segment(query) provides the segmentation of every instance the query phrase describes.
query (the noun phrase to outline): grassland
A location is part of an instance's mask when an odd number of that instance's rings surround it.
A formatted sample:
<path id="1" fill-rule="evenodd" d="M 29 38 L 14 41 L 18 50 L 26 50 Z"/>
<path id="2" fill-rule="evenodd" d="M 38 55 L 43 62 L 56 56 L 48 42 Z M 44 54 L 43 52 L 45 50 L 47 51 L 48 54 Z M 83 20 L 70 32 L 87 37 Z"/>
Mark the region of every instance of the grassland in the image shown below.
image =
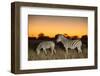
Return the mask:
<path id="1" fill-rule="evenodd" d="M 29 48 L 28 53 L 28 60 L 49 60 L 62 59 L 74 59 L 83 58 L 87 58 L 88 56 L 88 51 L 86 46 L 84 45 L 82 48 L 82 53 L 78 53 L 77 49 L 69 49 L 69 53 L 67 54 L 65 51 L 65 49 L 57 46 L 56 48 L 55 46 L 56 52 L 57 53 L 52 55 L 51 52 L 51 50 L 49 49 L 47 49 L 47 56 L 43 51 L 42 49 L 41 52 L 39 55 L 37 55 L 36 50 L 35 50 L 31 48 Z"/>

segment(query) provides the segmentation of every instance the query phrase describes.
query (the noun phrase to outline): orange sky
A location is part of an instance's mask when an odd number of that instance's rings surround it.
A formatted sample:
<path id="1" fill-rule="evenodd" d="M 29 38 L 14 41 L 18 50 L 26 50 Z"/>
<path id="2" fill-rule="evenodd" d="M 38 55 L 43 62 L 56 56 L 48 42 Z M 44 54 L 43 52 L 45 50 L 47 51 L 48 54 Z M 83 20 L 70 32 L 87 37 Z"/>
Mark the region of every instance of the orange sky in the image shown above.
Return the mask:
<path id="1" fill-rule="evenodd" d="M 86 35 L 87 35 L 88 21 L 87 17 L 75 17 L 61 16 L 47 16 L 39 15 L 41 16 L 37 15 L 29 15 L 28 18 L 28 36 L 31 37 L 38 37 L 38 34 L 43 33 L 44 33 L 44 35 L 51 37 L 53 37 L 57 34 L 65 34 L 65 33 L 69 35 L 70 36 L 76 36 L 74 35 L 81 37 L 79 36 Z"/>

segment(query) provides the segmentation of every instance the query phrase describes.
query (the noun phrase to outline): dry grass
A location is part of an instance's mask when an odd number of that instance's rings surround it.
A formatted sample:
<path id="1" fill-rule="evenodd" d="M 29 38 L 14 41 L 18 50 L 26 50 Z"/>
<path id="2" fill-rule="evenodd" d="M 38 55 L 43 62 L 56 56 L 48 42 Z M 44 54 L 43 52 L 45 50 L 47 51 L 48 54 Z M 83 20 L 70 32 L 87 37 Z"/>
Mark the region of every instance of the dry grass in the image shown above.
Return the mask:
<path id="1" fill-rule="evenodd" d="M 56 54 L 51 55 L 51 52 L 48 48 L 47 53 L 49 54 L 45 55 L 45 54 L 41 49 L 41 53 L 38 55 L 37 55 L 35 50 L 31 49 L 29 49 L 28 56 L 28 60 L 48 60 L 61 59 L 70 59 L 83 58 L 87 58 L 88 56 L 88 51 L 86 47 L 82 49 L 83 52 L 82 53 L 78 53 L 77 50 L 78 49 L 71 50 L 73 49 L 69 49 L 69 53 L 67 55 L 65 51 L 65 50 L 60 48 L 56 48 Z"/>

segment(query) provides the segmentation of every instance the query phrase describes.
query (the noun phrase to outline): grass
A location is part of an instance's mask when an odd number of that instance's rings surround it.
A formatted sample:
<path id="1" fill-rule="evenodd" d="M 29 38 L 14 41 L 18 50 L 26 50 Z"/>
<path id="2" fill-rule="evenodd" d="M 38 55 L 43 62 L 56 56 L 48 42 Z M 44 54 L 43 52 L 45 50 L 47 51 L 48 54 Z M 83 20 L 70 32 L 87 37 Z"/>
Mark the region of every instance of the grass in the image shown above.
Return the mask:
<path id="1" fill-rule="evenodd" d="M 49 60 L 62 59 L 74 59 L 83 58 L 87 58 L 88 56 L 88 51 L 86 47 L 82 47 L 82 53 L 78 53 L 77 49 L 69 49 L 68 52 L 69 52 L 67 55 L 64 49 L 58 47 L 54 48 L 56 49 L 56 54 L 51 55 L 51 50 L 49 49 L 47 49 L 47 55 L 45 55 L 45 53 L 41 50 L 40 54 L 38 55 L 37 56 L 36 50 L 30 49 L 29 47 L 28 56 L 28 60 Z"/>

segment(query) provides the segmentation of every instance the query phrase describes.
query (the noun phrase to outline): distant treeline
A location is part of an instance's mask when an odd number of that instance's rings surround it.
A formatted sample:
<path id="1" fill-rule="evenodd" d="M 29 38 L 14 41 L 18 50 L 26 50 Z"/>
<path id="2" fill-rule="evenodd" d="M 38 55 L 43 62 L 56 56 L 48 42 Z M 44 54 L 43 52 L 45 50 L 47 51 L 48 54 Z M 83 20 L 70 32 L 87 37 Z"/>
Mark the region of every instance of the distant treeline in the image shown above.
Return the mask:
<path id="1" fill-rule="evenodd" d="M 41 33 L 37 36 L 39 37 L 28 37 L 28 47 L 34 49 L 36 49 L 37 45 L 42 41 L 54 41 L 56 44 L 56 40 L 59 34 L 55 35 L 55 37 L 52 37 L 52 38 L 48 36 L 46 36 L 42 33 Z M 80 39 L 85 46 L 86 44 L 86 48 L 88 45 L 88 36 L 86 35 L 81 36 L 81 38 L 80 38 L 77 36 L 69 36 L 66 34 L 63 35 L 66 37 L 66 38 L 74 40 L 75 39 Z M 60 43 L 60 45 L 61 45 L 61 44 Z"/>

